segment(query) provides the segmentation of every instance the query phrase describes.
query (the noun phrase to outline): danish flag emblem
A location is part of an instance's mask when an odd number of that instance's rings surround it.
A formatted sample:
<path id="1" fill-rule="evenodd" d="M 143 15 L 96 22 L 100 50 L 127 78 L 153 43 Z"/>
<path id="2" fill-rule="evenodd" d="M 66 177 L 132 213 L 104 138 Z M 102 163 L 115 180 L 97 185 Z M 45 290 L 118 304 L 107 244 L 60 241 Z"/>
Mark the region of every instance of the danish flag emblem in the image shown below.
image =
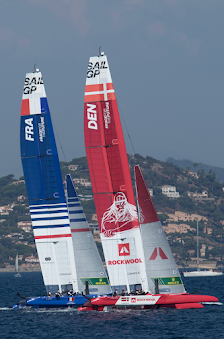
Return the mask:
<path id="1" fill-rule="evenodd" d="M 118 248 L 119 256 L 129 256 L 130 254 L 130 248 L 129 243 L 124 243 L 126 244 L 118 244 Z"/>
<path id="2" fill-rule="evenodd" d="M 157 258 L 158 254 L 159 251 L 159 256 L 162 258 L 160 259 L 168 259 L 166 255 L 161 248 L 160 246 L 159 249 L 158 253 L 157 251 L 157 247 L 156 247 L 153 252 L 149 260 L 155 260 Z"/>

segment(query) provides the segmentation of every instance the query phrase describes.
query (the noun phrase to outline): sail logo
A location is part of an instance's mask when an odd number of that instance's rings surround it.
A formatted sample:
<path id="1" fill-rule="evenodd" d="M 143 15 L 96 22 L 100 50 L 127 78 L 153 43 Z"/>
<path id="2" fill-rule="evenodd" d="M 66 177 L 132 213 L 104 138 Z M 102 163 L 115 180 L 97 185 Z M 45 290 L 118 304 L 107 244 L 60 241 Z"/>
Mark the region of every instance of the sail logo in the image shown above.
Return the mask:
<path id="1" fill-rule="evenodd" d="M 87 111 L 88 127 L 89 129 L 93 129 L 97 130 L 98 129 L 97 122 L 97 118 L 96 105 L 92 104 L 87 104 Z"/>
<path id="2" fill-rule="evenodd" d="M 34 133 L 33 128 L 33 118 L 28 118 L 30 119 L 25 119 L 26 126 L 25 127 L 25 140 L 32 141 L 34 141 L 34 136 L 33 138 Z"/>
<path id="3" fill-rule="evenodd" d="M 138 263 L 142 263 L 142 262 L 141 258 L 136 258 L 136 259 L 120 260 L 116 260 L 108 261 L 108 265 L 122 265 Z"/>
<path id="4" fill-rule="evenodd" d="M 106 65 L 106 61 L 100 61 L 102 62 L 97 62 L 94 64 L 91 62 L 89 62 L 87 73 L 87 78 L 91 78 L 96 76 L 100 74 L 100 70 L 103 69 L 107 69 L 108 67 Z"/>
<path id="5" fill-rule="evenodd" d="M 126 244 L 118 244 L 118 248 L 119 256 L 129 256 L 130 254 L 130 248 L 129 243 L 124 243 Z"/>
<path id="6" fill-rule="evenodd" d="M 106 106 L 103 110 L 103 114 L 104 118 L 105 128 L 107 129 L 110 127 L 108 126 L 111 122 L 111 119 L 109 106 L 109 102 L 106 102 Z"/>
<path id="7" fill-rule="evenodd" d="M 153 252 L 150 258 L 148 259 L 151 260 L 155 260 L 157 257 L 158 256 L 157 247 L 156 247 Z M 162 259 L 168 259 L 168 258 L 161 248 L 160 246 L 159 248 L 159 255 L 161 258 Z"/>
<path id="8" fill-rule="evenodd" d="M 122 233 L 124 227 L 129 223 L 133 221 L 138 221 L 137 210 L 136 212 L 136 207 L 128 202 L 126 195 L 122 192 L 119 192 L 114 195 L 114 201 L 112 205 L 107 209 L 103 215 L 101 222 L 101 228 L 103 232 L 106 237 L 110 237 L 114 235 L 118 230 Z M 132 227 L 138 227 L 138 225 L 134 226 L 132 224 Z M 119 222 L 119 226 L 117 225 Z"/>
<path id="9" fill-rule="evenodd" d="M 41 77 L 36 78 L 36 77 L 31 78 L 33 79 L 27 78 L 25 78 L 25 80 L 23 94 L 33 94 L 31 93 L 37 90 L 37 86 L 35 85 L 43 84 L 43 81 Z"/>
<path id="10" fill-rule="evenodd" d="M 44 117 L 39 118 L 42 120 L 40 121 L 42 122 L 38 123 L 39 133 L 39 139 L 42 143 L 45 136 L 45 126 Z"/>

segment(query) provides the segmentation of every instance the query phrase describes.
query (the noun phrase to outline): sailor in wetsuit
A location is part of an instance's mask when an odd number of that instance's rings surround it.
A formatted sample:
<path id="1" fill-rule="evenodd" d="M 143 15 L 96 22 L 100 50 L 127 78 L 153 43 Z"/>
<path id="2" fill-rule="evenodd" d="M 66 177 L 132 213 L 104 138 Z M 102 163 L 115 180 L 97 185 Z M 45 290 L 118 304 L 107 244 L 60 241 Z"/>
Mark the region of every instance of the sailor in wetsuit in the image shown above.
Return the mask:
<path id="1" fill-rule="evenodd" d="M 118 291 L 119 290 L 115 289 L 113 296 L 117 296 L 118 294 L 117 290 Z"/>
<path id="2" fill-rule="evenodd" d="M 122 290 L 122 291 L 120 295 L 123 296 L 125 296 L 125 292 L 123 287 Z"/>

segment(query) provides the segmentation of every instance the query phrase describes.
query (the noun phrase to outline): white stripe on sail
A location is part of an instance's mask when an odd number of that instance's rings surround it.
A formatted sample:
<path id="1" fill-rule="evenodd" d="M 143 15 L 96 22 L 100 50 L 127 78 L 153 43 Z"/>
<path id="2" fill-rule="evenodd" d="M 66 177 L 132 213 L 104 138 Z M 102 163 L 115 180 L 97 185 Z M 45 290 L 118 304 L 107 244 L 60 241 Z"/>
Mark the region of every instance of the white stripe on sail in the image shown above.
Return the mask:
<path id="1" fill-rule="evenodd" d="M 54 219 L 52 218 L 63 217 L 68 217 L 68 213 L 66 212 L 64 213 L 59 213 L 55 214 L 57 213 L 47 214 L 38 214 L 32 215 L 31 213 L 31 218 L 32 220 L 42 218 L 50 218 Z M 59 218 L 58 220 L 60 220 Z"/>
<path id="2" fill-rule="evenodd" d="M 69 224 L 69 220 L 67 217 L 66 219 L 50 220 L 46 220 L 42 221 L 40 220 L 36 221 L 32 221 L 32 223 L 33 227 L 38 226 L 45 226 L 58 225 L 60 228 L 60 225 L 65 225 Z"/>

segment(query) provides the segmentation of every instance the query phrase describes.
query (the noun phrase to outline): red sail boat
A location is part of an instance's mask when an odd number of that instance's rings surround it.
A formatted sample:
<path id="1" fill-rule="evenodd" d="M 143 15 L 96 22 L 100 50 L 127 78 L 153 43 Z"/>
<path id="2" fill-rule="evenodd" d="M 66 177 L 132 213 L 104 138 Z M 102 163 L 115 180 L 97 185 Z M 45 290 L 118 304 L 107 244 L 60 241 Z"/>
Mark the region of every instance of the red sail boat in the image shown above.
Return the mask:
<path id="1" fill-rule="evenodd" d="M 158 256 L 165 258 L 167 252 L 164 248 L 165 243 L 161 239 L 159 244 L 148 259 L 150 250 L 142 239 L 135 202 L 127 155 L 114 89 L 107 59 L 103 52 L 99 57 L 90 57 L 87 73 L 84 104 L 84 121 L 85 143 L 89 169 L 102 244 L 111 286 L 120 295 L 99 297 L 89 301 L 79 310 L 90 310 L 94 309 L 103 310 L 107 308 L 132 307 L 148 308 L 160 306 L 182 308 L 199 308 L 204 307 L 198 302 L 214 302 L 219 300 L 215 297 L 194 295 L 187 294 L 180 278 L 178 268 L 167 280 L 167 276 L 156 275 L 150 276 L 148 260 Z M 156 223 L 159 230 L 158 217 L 151 205 L 144 206 L 144 196 L 147 189 L 141 173 L 136 176 L 140 209 L 140 223 L 144 234 L 148 236 L 149 225 L 151 221 Z M 158 283 L 158 278 L 162 278 L 163 282 L 170 279 L 172 284 L 172 277 L 178 284 L 179 289 L 176 294 L 174 292 L 163 294 L 154 291 L 153 278 Z M 144 291 L 145 295 L 135 295 L 138 286 Z M 152 219 L 148 218 L 147 206 L 152 213 Z"/>

